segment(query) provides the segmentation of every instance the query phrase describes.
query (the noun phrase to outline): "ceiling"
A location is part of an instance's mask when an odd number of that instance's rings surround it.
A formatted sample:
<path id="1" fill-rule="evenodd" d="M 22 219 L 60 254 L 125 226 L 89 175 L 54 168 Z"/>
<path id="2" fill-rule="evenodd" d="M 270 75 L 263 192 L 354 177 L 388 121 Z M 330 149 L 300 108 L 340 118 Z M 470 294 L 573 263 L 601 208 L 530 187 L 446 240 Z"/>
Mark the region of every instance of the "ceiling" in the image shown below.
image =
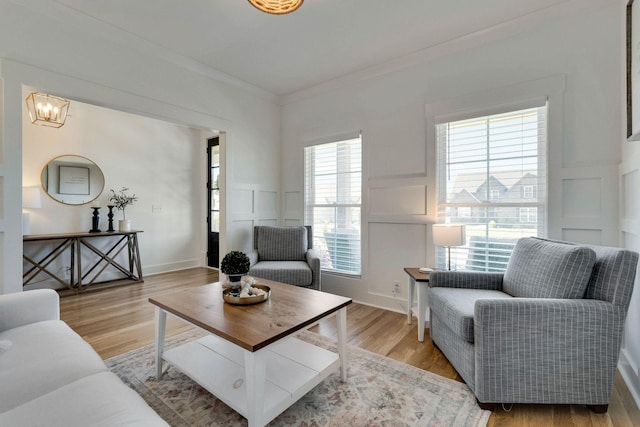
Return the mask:
<path id="1" fill-rule="evenodd" d="M 96 32 L 117 31 L 133 43 L 146 43 L 174 58 L 214 70 L 278 95 L 285 95 L 412 54 L 463 37 L 467 37 L 569 1 L 563 0 L 306 0 L 300 9 L 291 14 L 278 16 L 262 13 L 245 0 L 110 0 L 106 1 L 84 0 L 54 0 L 77 19 L 85 19 Z"/>

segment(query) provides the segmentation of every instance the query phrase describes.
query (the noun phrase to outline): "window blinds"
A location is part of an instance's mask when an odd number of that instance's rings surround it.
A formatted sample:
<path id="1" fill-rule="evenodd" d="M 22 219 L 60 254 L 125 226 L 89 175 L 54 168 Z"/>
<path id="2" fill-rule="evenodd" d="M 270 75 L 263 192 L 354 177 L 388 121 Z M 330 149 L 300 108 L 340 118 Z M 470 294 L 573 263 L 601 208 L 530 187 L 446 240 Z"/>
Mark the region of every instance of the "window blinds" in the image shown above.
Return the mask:
<path id="1" fill-rule="evenodd" d="M 547 191 L 546 162 L 547 104 L 537 107 L 444 123 L 436 124 L 436 135 L 438 151 L 438 223 L 466 223 L 467 244 L 451 253 L 457 269 L 489 271 L 504 271 L 516 239 L 526 236 L 546 235 L 546 203 Z M 445 266 L 445 253 L 439 249 L 437 265 Z"/>
<path id="2" fill-rule="evenodd" d="M 361 138 L 356 138 L 310 146 L 304 148 L 305 166 L 305 224 L 312 224 L 314 237 L 314 248 L 321 253 L 321 265 L 322 269 L 349 274 L 360 274 L 361 262 L 361 207 L 362 157 Z"/>

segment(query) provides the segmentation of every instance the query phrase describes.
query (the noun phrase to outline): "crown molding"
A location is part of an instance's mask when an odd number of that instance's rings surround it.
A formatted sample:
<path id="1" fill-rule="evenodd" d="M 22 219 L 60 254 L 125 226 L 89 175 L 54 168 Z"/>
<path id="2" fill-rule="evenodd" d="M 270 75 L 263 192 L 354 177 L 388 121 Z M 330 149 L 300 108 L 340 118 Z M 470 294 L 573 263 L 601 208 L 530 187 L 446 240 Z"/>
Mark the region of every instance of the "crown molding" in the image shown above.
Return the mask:
<path id="1" fill-rule="evenodd" d="M 38 13 L 50 19 L 57 20 L 82 32 L 93 34 L 99 34 L 102 39 L 120 46 L 163 61 L 213 80 L 242 89 L 253 95 L 272 103 L 280 104 L 280 97 L 273 93 L 206 65 L 202 63 L 161 46 L 126 30 L 89 15 L 55 0 L 7 0 L 18 6 L 29 9 L 33 13 Z"/>
<path id="2" fill-rule="evenodd" d="M 450 40 L 432 45 L 418 51 L 365 69 L 341 76 L 308 88 L 299 90 L 283 96 L 282 101 L 283 106 L 325 93 L 334 91 L 396 72 L 418 65 L 451 55 L 528 31 L 537 26 L 552 19 L 577 13 L 584 10 L 611 5 L 612 0 L 565 0 L 564 2 L 543 8 L 479 31 L 475 31 Z"/>

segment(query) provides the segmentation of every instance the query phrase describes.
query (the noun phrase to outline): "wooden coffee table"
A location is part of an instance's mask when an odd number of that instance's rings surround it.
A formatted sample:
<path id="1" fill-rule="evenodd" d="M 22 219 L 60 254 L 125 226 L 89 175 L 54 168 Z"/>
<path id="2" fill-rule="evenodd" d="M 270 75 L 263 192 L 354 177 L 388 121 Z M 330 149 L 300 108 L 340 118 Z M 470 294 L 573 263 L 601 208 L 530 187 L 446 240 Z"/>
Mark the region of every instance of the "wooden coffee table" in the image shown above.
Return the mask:
<path id="1" fill-rule="evenodd" d="M 339 368 L 342 380 L 346 382 L 346 307 L 353 301 L 348 298 L 267 280 L 259 279 L 259 283 L 272 287 L 270 299 L 260 304 L 238 306 L 225 303 L 222 298 L 222 284 L 216 283 L 150 298 L 150 302 L 156 306 L 156 375 L 159 380 L 163 373 L 163 360 L 176 367 L 247 419 L 250 427 L 265 425 Z M 337 354 L 292 337 L 295 332 L 308 327 L 336 312 L 338 331 Z M 167 312 L 211 334 L 198 340 L 164 351 L 165 330 Z"/>

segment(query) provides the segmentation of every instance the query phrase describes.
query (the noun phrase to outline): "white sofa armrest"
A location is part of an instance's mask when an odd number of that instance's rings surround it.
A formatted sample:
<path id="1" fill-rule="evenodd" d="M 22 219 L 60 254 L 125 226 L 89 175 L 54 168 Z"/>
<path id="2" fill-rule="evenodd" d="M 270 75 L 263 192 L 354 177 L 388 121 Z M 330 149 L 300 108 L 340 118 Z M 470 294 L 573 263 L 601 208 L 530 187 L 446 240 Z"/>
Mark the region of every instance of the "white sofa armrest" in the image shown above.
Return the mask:
<path id="1" fill-rule="evenodd" d="M 3 295 L 0 295 L 0 331 L 4 331 L 28 324 L 46 320 L 60 320 L 59 297 L 56 291 L 49 289 L 40 289 Z"/>

